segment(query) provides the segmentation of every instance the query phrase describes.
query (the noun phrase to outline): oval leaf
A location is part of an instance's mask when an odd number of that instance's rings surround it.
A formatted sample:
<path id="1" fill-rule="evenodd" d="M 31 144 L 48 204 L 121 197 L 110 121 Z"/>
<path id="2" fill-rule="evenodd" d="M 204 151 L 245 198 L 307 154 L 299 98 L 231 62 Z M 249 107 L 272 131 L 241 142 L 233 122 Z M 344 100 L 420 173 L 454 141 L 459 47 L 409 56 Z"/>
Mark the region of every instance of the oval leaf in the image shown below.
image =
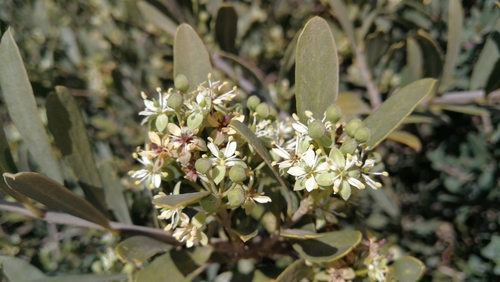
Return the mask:
<path id="1" fill-rule="evenodd" d="M 183 194 L 173 195 L 169 195 L 153 199 L 152 203 L 159 206 L 169 209 L 174 209 L 178 208 L 182 206 L 184 207 L 191 204 L 199 202 L 203 198 L 212 193 L 208 191 L 203 192 L 187 193 Z"/>
<path id="2" fill-rule="evenodd" d="M 418 137 L 408 132 L 395 130 L 396 131 L 391 132 L 387 137 L 389 139 L 399 142 L 408 146 L 415 150 L 418 153 L 421 149 L 422 145 Z"/>
<path id="3" fill-rule="evenodd" d="M 304 278 L 307 278 L 311 280 L 314 275 L 314 273 L 311 267 L 306 265 L 305 260 L 301 259 L 297 260 L 290 265 L 277 277 L 275 281 L 278 282 L 296 282 L 303 281 Z"/>
<path id="4" fill-rule="evenodd" d="M 285 229 L 280 232 L 281 236 L 286 238 L 299 239 L 311 239 L 320 238 L 324 236 L 324 234 L 311 232 L 307 230 L 297 229 Z"/>
<path id="5" fill-rule="evenodd" d="M 24 282 L 45 278 L 46 276 L 37 268 L 24 260 L 14 257 L 1 255 L 0 258 L 0 263 L 2 267 L 2 271 L 5 276 L 9 281 L 13 281 Z"/>
<path id="6" fill-rule="evenodd" d="M 390 134 L 414 109 L 422 100 L 433 92 L 436 80 L 427 78 L 416 81 L 402 88 L 385 101 L 374 113 L 367 117 L 364 121 L 365 126 L 371 130 L 371 139 L 367 142 L 367 146 L 372 149 L 376 146 Z"/>
<path id="7" fill-rule="evenodd" d="M 424 264 L 419 260 L 413 257 L 407 256 L 397 258 L 394 262 L 390 267 L 393 269 L 393 277 L 396 281 L 400 281 L 409 282 L 419 281 L 424 274 L 425 268 Z"/>
<path id="8" fill-rule="evenodd" d="M 156 26 L 161 29 L 173 38 L 177 27 L 177 24 L 157 9 L 152 5 L 144 1 L 137 2 L 137 6 L 143 17 L 152 22 Z"/>
<path id="9" fill-rule="evenodd" d="M 297 107 L 297 114 L 303 121 L 307 119 L 304 112 L 307 110 L 312 112 L 315 118 L 320 119 L 322 118 L 327 107 L 336 102 L 338 93 L 338 83 L 339 85 L 337 51 L 333 36 L 326 21 L 318 17 L 313 17 L 305 26 L 298 40 L 296 49 L 295 92 Z"/>
<path id="10" fill-rule="evenodd" d="M 231 229 L 231 231 L 235 233 L 243 242 L 246 242 L 254 237 L 258 234 L 258 230 L 253 227 L 249 226 L 246 226 L 246 227 L 235 229 Z"/>
<path id="11" fill-rule="evenodd" d="M 486 85 L 491 74 L 495 68 L 496 63 L 500 58 L 500 50 L 499 46 L 500 38 L 500 17 L 491 31 L 485 44 L 473 69 L 470 81 L 470 90 L 484 89 Z"/>
<path id="12" fill-rule="evenodd" d="M 42 172 L 59 183 L 63 183 L 63 178 L 60 170 L 58 161 L 53 152 L 43 124 L 39 116 L 32 88 L 27 75 L 20 53 L 9 28 L 2 37 L 0 45 L 0 84 L 5 101 L 11 117 L 23 140 L 28 147 L 31 153 L 40 166 Z"/>
<path id="13" fill-rule="evenodd" d="M 461 46 L 461 38 L 463 23 L 463 12 L 462 5 L 460 0 L 449 0 L 448 19 L 448 37 L 447 48 L 443 70 L 443 74 L 438 92 L 443 92 L 446 87 L 452 79 L 452 77 L 459 54 Z"/>
<path id="14" fill-rule="evenodd" d="M 410 83 L 419 79 L 422 78 L 423 66 L 423 55 L 420 47 L 415 39 L 410 36 L 407 40 L 407 63 L 409 74 L 409 76 L 406 82 Z"/>
<path id="15" fill-rule="evenodd" d="M 324 236 L 320 238 L 301 240 L 290 239 L 293 248 L 299 253 L 300 257 L 314 263 L 330 262 L 338 259 L 344 256 L 360 243 L 362 236 L 359 231 L 351 230 L 342 230 L 333 232 L 323 233 Z"/>
<path id="16" fill-rule="evenodd" d="M 105 193 L 107 205 L 111 208 L 118 221 L 123 223 L 132 224 L 129 210 L 124 193 L 124 188 L 117 176 L 115 169 L 110 161 L 104 161 L 99 164 L 98 169 L 105 188 Z"/>
<path id="17" fill-rule="evenodd" d="M 56 93 L 49 94 L 47 98 L 46 105 L 49 131 L 50 130 L 53 135 L 56 143 L 62 154 L 66 163 L 71 167 L 88 201 L 103 213 L 107 210 L 104 196 L 103 185 L 97 168 L 95 163 L 94 156 L 80 111 L 79 107 L 67 88 L 62 86 L 56 86 Z"/>
<path id="18" fill-rule="evenodd" d="M 125 273 L 117 273 L 115 274 L 90 274 L 68 275 L 64 275 L 53 277 L 48 277 L 41 279 L 31 280 L 28 282 L 65 282 L 69 281 L 74 282 L 97 282 L 120 281 L 128 281 L 128 275 Z"/>
<path id="19" fill-rule="evenodd" d="M 235 43 L 236 39 L 237 31 L 237 25 L 238 17 L 236 11 L 231 3 L 225 3 L 221 5 L 218 11 L 215 23 L 215 36 L 219 45 L 222 50 L 231 53 L 236 53 Z"/>
<path id="20" fill-rule="evenodd" d="M 125 261 L 129 261 L 134 262 L 134 261 L 141 262 L 146 260 L 158 253 L 169 251 L 173 246 L 145 236 L 134 236 L 123 241 L 119 243 L 116 247 L 116 252 L 121 259 Z"/>
<path id="21" fill-rule="evenodd" d="M 439 78 L 442 72 L 443 68 L 443 52 L 437 41 L 429 34 L 423 30 L 418 30 L 415 38 L 418 42 L 422 50 L 422 53 L 426 55 L 422 58 L 424 59 L 423 66 L 423 77 L 428 77 Z"/>
<path id="22" fill-rule="evenodd" d="M 196 89 L 199 84 L 207 80 L 208 74 L 212 72 L 212 69 L 208 52 L 203 42 L 193 28 L 187 24 L 181 24 L 176 31 L 174 43 L 174 77 L 180 74 L 185 75 L 188 79 L 190 84 L 189 91 Z"/>
<path id="23" fill-rule="evenodd" d="M 10 188 L 35 200 L 45 205 L 50 209 L 58 210 L 95 223 L 104 227 L 111 231 L 107 217 L 83 198 L 75 194 L 63 186 L 51 179 L 40 174 L 28 172 L 21 172 L 16 174 L 4 173 L 4 180 Z"/>
<path id="24" fill-rule="evenodd" d="M 359 96 L 352 92 L 341 92 L 338 96 L 337 104 L 341 109 L 343 115 L 360 114 L 368 114 L 372 112 L 370 108 Z"/>

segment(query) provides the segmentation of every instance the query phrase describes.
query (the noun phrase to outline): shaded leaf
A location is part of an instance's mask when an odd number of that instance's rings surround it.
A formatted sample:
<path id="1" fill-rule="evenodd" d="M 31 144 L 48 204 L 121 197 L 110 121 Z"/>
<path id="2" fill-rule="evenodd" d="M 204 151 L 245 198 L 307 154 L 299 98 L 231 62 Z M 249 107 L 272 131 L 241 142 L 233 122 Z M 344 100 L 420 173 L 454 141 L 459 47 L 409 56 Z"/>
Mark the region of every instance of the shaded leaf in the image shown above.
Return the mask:
<path id="1" fill-rule="evenodd" d="M 424 61 L 423 66 L 423 77 L 427 77 L 440 78 L 443 68 L 443 52 L 441 48 L 434 38 L 429 34 L 423 30 L 418 30 L 415 38 L 421 46 L 422 52 L 425 56 L 423 57 Z"/>
<path id="2" fill-rule="evenodd" d="M 160 206 L 169 209 L 175 209 L 182 206 L 186 206 L 198 202 L 203 198 L 212 193 L 208 191 L 203 191 L 205 192 L 185 193 L 186 194 L 169 195 L 153 199 L 152 204 Z"/>
<path id="3" fill-rule="evenodd" d="M 351 230 L 341 230 L 343 231 L 338 231 L 323 233 L 324 236 L 320 238 L 302 240 L 290 239 L 293 248 L 299 253 L 300 257 L 314 263 L 330 262 L 338 259 L 344 256 L 360 243 L 362 236 L 359 231 Z"/>
<path id="4" fill-rule="evenodd" d="M 373 148 L 379 144 L 383 140 L 405 119 L 424 98 L 433 92 L 436 81 L 437 80 L 428 78 L 416 81 L 402 88 L 390 97 L 373 113 L 364 120 L 364 125 L 371 130 L 371 137 L 367 144 L 368 148 Z"/>
<path id="5" fill-rule="evenodd" d="M 419 281 L 424 274 L 425 268 L 424 264 L 419 260 L 413 257 L 407 256 L 397 258 L 394 262 L 390 267 L 393 269 L 393 277 L 396 281 L 407 282 Z"/>
<path id="6" fill-rule="evenodd" d="M 343 115 L 360 114 L 368 114 L 372 112 L 371 108 L 362 100 L 359 96 L 352 92 L 340 92 L 338 96 L 337 105 L 341 108 Z"/>
<path id="7" fill-rule="evenodd" d="M 311 232 L 307 230 L 299 229 L 285 229 L 280 232 L 280 235 L 283 237 L 295 239 L 312 239 L 319 238 L 324 236 L 324 234 Z"/>
<path id="8" fill-rule="evenodd" d="M 218 11 L 215 23 L 215 36 L 219 45 L 222 50 L 231 53 L 236 53 L 235 43 L 236 39 L 237 31 L 237 25 L 238 17 L 236 11 L 231 3 L 225 3 L 221 5 Z"/>
<path id="9" fill-rule="evenodd" d="M 500 58 L 500 18 L 499 18 L 490 33 L 475 65 L 473 69 L 470 81 L 470 89 L 473 90 L 481 89 L 485 88 L 487 82 L 495 67 L 495 65 Z"/>
<path id="10" fill-rule="evenodd" d="M 56 93 L 49 94 L 47 98 L 46 105 L 49 131 L 50 130 L 53 135 L 56 143 L 62 154 L 66 163 L 71 167 L 88 201 L 103 213 L 107 211 L 104 195 L 103 186 L 97 167 L 95 163 L 94 156 L 79 107 L 67 88 L 63 86 L 56 86 Z"/>
<path id="11" fill-rule="evenodd" d="M 284 55 L 280 61 L 280 67 L 277 82 L 281 81 L 285 78 L 287 74 L 292 68 L 295 64 L 295 58 L 297 42 L 302 30 L 298 30 L 295 34 L 291 41 L 287 44 Z"/>
<path id="12" fill-rule="evenodd" d="M 61 211 L 95 223 L 104 227 L 111 231 L 107 217 L 83 198 L 75 194 L 63 186 L 51 179 L 40 174 L 28 172 L 21 172 L 16 174 L 4 173 L 4 180 L 10 188 L 35 200 L 43 204 L 49 208 Z"/>
<path id="13" fill-rule="evenodd" d="M 41 279 L 31 280 L 28 282 L 65 282 L 69 281 L 74 282 L 97 282 L 120 281 L 128 281 L 128 275 L 124 273 L 117 273 L 115 274 L 90 274 L 68 275 L 64 275 L 53 277 L 48 277 Z"/>
<path id="14" fill-rule="evenodd" d="M 387 52 L 389 48 L 389 42 L 387 34 L 384 31 L 378 30 L 368 35 L 365 44 L 365 48 L 367 64 L 369 68 L 373 71 L 373 70 L 379 61 Z"/>
<path id="15" fill-rule="evenodd" d="M 114 214 L 118 221 L 123 223 L 132 224 L 129 210 L 124 193 L 124 188 L 120 181 L 118 177 L 111 161 L 103 161 L 98 166 L 100 175 L 103 182 L 106 201 L 108 206 L 111 208 Z"/>
<path id="16" fill-rule="evenodd" d="M 166 33 L 173 38 L 176 32 L 177 24 L 157 9 L 152 5 L 144 1 L 137 2 L 137 6 L 144 18 L 151 22 Z"/>
<path id="17" fill-rule="evenodd" d="M 172 247 L 171 245 L 159 241 L 149 237 L 143 236 L 135 236 L 125 240 L 121 242 L 116 246 L 115 250 L 117 254 L 121 260 L 135 262 L 133 261 L 141 262 L 146 260 L 158 253 L 169 251 Z"/>
<path id="18" fill-rule="evenodd" d="M 38 279 L 41 279 L 47 277 L 39 269 L 24 260 L 16 257 L 6 256 L 1 255 L 0 258 L 0 263 L 2 267 L 2 271 L 5 276 L 9 281 L 26 282 Z"/>
<path id="19" fill-rule="evenodd" d="M 230 229 L 244 242 L 245 242 L 251 239 L 257 235 L 258 234 L 258 230 L 253 227 L 249 226 L 247 226 L 239 228 L 235 229 Z"/>
<path id="20" fill-rule="evenodd" d="M 449 0 L 448 19 L 448 34 L 447 49 L 445 57 L 443 70 L 443 74 L 438 92 L 442 92 L 450 82 L 456 65 L 460 50 L 461 46 L 461 38 L 463 23 L 463 12 L 462 5 L 460 0 Z"/>
<path id="21" fill-rule="evenodd" d="M 311 267 L 307 265 L 306 264 L 304 259 L 300 259 L 295 261 L 290 265 L 277 277 L 275 281 L 278 282 L 296 282 L 303 281 L 304 278 L 311 279 L 311 281 L 314 274 L 314 273 Z"/>
<path id="22" fill-rule="evenodd" d="M 401 213 L 400 209 L 390 197 L 384 189 L 366 189 L 366 190 L 375 201 L 378 205 L 380 207 L 388 214 L 394 219 L 398 219 Z"/>
<path id="23" fill-rule="evenodd" d="M 399 142 L 408 146 L 418 152 L 421 150 L 422 145 L 419 138 L 416 136 L 408 132 L 404 131 L 393 130 L 387 137 L 389 139 Z"/>
<path id="24" fill-rule="evenodd" d="M 342 28 L 350 42 L 352 46 L 356 46 L 356 39 L 354 30 L 354 26 L 349 18 L 349 14 L 343 1 L 339 0 L 330 0 L 329 3 L 331 7 L 333 12 L 340 23 L 342 27 Z"/>
<path id="25" fill-rule="evenodd" d="M 53 152 L 43 124 L 39 116 L 32 88 L 27 75 L 20 53 L 9 28 L 2 37 L 0 45 L 0 85 L 2 89 L 3 96 L 11 117 L 23 140 L 27 145 L 31 153 L 40 166 L 42 172 L 59 183 L 63 183 L 63 178 L 60 170 L 58 161 Z"/>
<path id="26" fill-rule="evenodd" d="M 208 52 L 204 44 L 198 35 L 192 27 L 186 24 L 181 24 L 176 30 L 174 44 L 174 77 L 180 74 L 185 75 L 188 79 L 190 84 L 189 91 L 196 89 L 199 84 L 207 80 L 207 75 L 212 72 L 212 69 Z"/>
<path id="27" fill-rule="evenodd" d="M 422 78 L 423 68 L 423 55 L 419 45 L 415 39 L 410 36 L 407 40 L 407 64 L 409 72 L 409 77 L 405 84 L 407 84 Z"/>
<path id="28" fill-rule="evenodd" d="M 304 112 L 307 110 L 312 112 L 315 118 L 322 118 L 327 107 L 337 101 L 339 79 L 338 74 L 338 64 L 337 51 L 332 33 L 326 21 L 318 17 L 313 17 L 305 26 L 298 40 L 296 50 L 295 91 L 298 117 L 299 116 L 303 122 L 307 119 Z"/>
<path id="29" fill-rule="evenodd" d="M 479 106 L 473 105 L 441 105 L 437 106 L 442 110 L 444 110 L 456 112 L 464 114 L 473 115 L 479 115 L 477 116 L 484 115 L 488 115 L 490 114 L 488 110 Z"/>

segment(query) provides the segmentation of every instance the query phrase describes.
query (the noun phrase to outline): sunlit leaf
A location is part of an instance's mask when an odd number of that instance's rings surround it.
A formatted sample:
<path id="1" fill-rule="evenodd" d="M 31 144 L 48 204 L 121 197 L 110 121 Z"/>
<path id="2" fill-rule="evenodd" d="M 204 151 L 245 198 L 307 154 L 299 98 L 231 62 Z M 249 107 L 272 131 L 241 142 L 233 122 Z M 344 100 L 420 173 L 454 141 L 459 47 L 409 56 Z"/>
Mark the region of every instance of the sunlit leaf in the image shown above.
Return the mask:
<path id="1" fill-rule="evenodd" d="M 173 195 L 169 195 L 153 199 L 153 204 L 169 209 L 175 209 L 182 206 L 186 206 L 198 202 L 203 198 L 209 195 L 212 192 L 206 191 L 202 192 L 188 193 Z"/>
<path id="2" fill-rule="evenodd" d="M 177 24 L 157 9 L 152 5 L 145 1 L 138 1 L 137 4 L 138 9 L 146 20 L 150 21 L 159 28 L 161 29 L 173 38 L 177 27 Z"/>
<path id="3" fill-rule="evenodd" d="M 251 239 L 257 235 L 258 234 L 258 230 L 253 227 L 249 226 L 244 227 L 235 229 L 230 229 L 244 242 L 245 242 Z"/>
<path id="4" fill-rule="evenodd" d="M 218 11 L 215 23 L 215 36 L 219 45 L 222 50 L 231 53 L 236 53 L 235 43 L 237 32 L 237 25 L 238 17 L 236 11 L 231 3 L 225 3 L 221 5 Z"/>
<path id="5" fill-rule="evenodd" d="M 135 262 L 133 261 L 141 262 L 146 260 L 158 253 L 169 251 L 173 246 L 145 236 L 134 236 L 123 241 L 118 244 L 115 249 L 117 254 L 122 260 Z"/>
<path id="6" fill-rule="evenodd" d="M 470 81 L 470 89 L 474 90 L 481 89 L 485 88 L 488 80 L 497 62 L 500 58 L 500 18 L 499 18 L 490 33 L 475 65 L 473 69 Z"/>
<path id="7" fill-rule="evenodd" d="M 23 140 L 27 145 L 31 153 L 40 166 L 42 172 L 59 183 L 63 183 L 63 178 L 60 170 L 58 161 L 53 152 L 43 124 L 39 116 L 32 88 L 27 75 L 20 53 L 9 28 L 2 37 L 0 45 L 0 85 L 2 89 L 3 96 L 11 117 Z"/>
<path id="8" fill-rule="evenodd" d="M 305 260 L 301 259 L 295 261 L 290 265 L 277 277 L 275 281 L 278 282 L 296 282 L 303 281 L 304 278 L 310 279 L 314 276 L 314 272 L 310 266 L 306 265 Z"/>
<path id="9" fill-rule="evenodd" d="M 316 233 L 301 229 L 285 229 L 280 232 L 280 235 L 287 238 L 298 239 L 310 239 L 319 238 L 324 236 L 324 234 L 320 233 Z"/>
<path id="10" fill-rule="evenodd" d="M 94 156 L 79 107 L 67 88 L 63 86 L 56 86 L 56 92 L 48 95 L 46 103 L 48 126 L 54 137 L 55 141 L 63 156 L 65 161 L 72 169 L 88 201 L 103 213 L 107 211 L 104 195 L 103 186 L 97 167 L 95 163 Z"/>
<path id="11" fill-rule="evenodd" d="M 393 277 L 396 281 L 409 282 L 420 281 L 425 271 L 425 267 L 423 263 L 419 260 L 413 257 L 408 256 L 404 256 L 396 259 L 392 265 L 390 266 L 393 270 Z"/>
<path id="12" fill-rule="evenodd" d="M 313 239 L 300 240 L 294 239 L 289 239 L 294 249 L 299 253 L 300 257 L 314 263 L 330 262 L 338 259 L 344 256 L 360 243 L 362 236 L 359 231 L 351 230 L 341 230 L 343 231 L 338 231 L 323 233 L 324 237 Z"/>
<path id="13" fill-rule="evenodd" d="M 338 96 L 337 105 L 341 108 L 343 115 L 358 114 L 368 114 L 372 112 L 371 108 L 362 100 L 359 96 L 352 92 L 340 92 Z"/>
<path id="14" fill-rule="evenodd" d="M 418 152 L 421 150 L 422 145 L 419 138 L 416 136 L 408 132 L 404 131 L 393 130 L 387 137 L 387 139 L 393 140 L 399 142 L 408 146 Z"/>
<path id="15" fill-rule="evenodd" d="M 444 62 L 443 74 L 438 92 L 441 92 L 445 89 L 452 79 L 452 77 L 459 54 L 461 46 L 461 38 L 463 23 L 463 12 L 462 5 L 460 0 L 449 0 L 448 19 L 448 34 L 447 49 Z"/>
<path id="16" fill-rule="evenodd" d="M 28 172 L 21 172 L 16 174 L 4 173 L 4 179 L 8 186 L 12 189 L 31 198 L 32 199 L 41 203 L 48 207 L 49 209 L 58 210 L 95 223 L 111 230 L 107 217 L 83 198 L 75 194 L 65 187 L 53 180 L 40 174 Z"/>
<path id="17" fill-rule="evenodd" d="M 16 257 L 6 256 L 1 255 L 0 258 L 1 269 L 4 275 L 9 281 L 26 282 L 38 279 L 42 279 L 46 277 L 39 269 L 22 259 Z"/>
<path id="18" fill-rule="evenodd" d="M 371 148 L 373 148 L 386 138 L 414 109 L 425 97 L 433 93 L 436 80 L 428 78 L 416 81 L 402 88 L 387 99 L 377 110 L 364 120 L 364 125 L 371 130 L 372 137 L 366 144 Z"/>
<path id="19" fill-rule="evenodd" d="M 176 30 L 174 44 L 174 77 L 180 74 L 185 75 L 188 79 L 190 84 L 189 91 L 196 89 L 199 84 L 207 80 L 207 75 L 212 72 L 212 69 L 208 52 L 203 42 L 193 28 L 186 24 L 181 24 Z"/>
<path id="20" fill-rule="evenodd" d="M 298 40 L 296 50 L 295 91 L 296 102 L 297 106 L 297 113 L 303 122 L 307 119 L 304 112 L 307 110 L 312 112 L 315 118 L 322 118 L 327 107 L 337 101 L 339 77 L 338 76 L 338 64 L 337 51 L 332 33 L 326 21 L 318 17 L 313 17 L 305 26 Z"/>

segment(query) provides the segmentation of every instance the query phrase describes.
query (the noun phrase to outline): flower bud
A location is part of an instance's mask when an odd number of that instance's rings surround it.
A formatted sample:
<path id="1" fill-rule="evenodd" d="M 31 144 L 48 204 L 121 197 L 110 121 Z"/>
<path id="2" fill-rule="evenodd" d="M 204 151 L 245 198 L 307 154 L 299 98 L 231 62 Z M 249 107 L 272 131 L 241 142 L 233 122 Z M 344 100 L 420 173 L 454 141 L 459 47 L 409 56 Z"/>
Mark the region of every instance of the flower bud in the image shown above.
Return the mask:
<path id="1" fill-rule="evenodd" d="M 176 110 L 180 109 L 183 104 L 184 100 L 183 95 L 179 93 L 177 93 L 173 92 L 175 93 L 170 93 L 170 94 L 167 100 L 167 105 L 172 108 Z"/>
<path id="2" fill-rule="evenodd" d="M 212 194 L 209 195 L 201 200 L 200 203 L 201 207 L 208 213 L 210 213 L 216 211 L 219 207 L 221 203 L 221 200 L 214 195 Z"/>
<path id="3" fill-rule="evenodd" d="M 358 143 L 366 143 L 371 137 L 371 130 L 366 127 L 358 127 L 354 133 L 354 137 Z"/>
<path id="4" fill-rule="evenodd" d="M 255 110 L 257 113 L 259 117 L 263 118 L 267 118 L 269 116 L 270 112 L 270 110 L 269 106 L 265 103 L 260 103 L 256 108 Z"/>
<path id="5" fill-rule="evenodd" d="M 348 154 L 354 154 L 355 150 L 356 150 L 358 145 L 355 139 L 348 139 L 343 143 L 339 149 L 341 153 L 345 155 Z"/>
<path id="6" fill-rule="evenodd" d="M 174 81 L 174 86 L 175 84 L 176 89 L 184 93 L 188 91 L 190 84 L 188 79 L 185 75 L 181 74 L 177 75 Z"/>
<path id="7" fill-rule="evenodd" d="M 236 187 L 230 191 L 229 192 L 227 196 L 228 198 L 228 204 L 232 207 L 238 207 L 242 205 L 245 202 L 246 198 L 245 192 L 242 188 Z"/>
<path id="8" fill-rule="evenodd" d="M 247 103 L 247 108 L 253 111 L 255 111 L 256 107 L 259 105 L 260 101 L 260 100 L 257 96 L 253 95 L 249 97 L 248 96 Z"/>
<path id="9" fill-rule="evenodd" d="M 325 134 L 326 128 L 324 124 L 319 120 L 313 120 L 308 126 L 308 132 L 309 136 L 316 139 L 316 138 L 320 138 Z"/>
<path id="10" fill-rule="evenodd" d="M 239 182 L 244 181 L 247 177 L 246 173 L 246 169 L 243 166 L 239 165 L 233 165 L 229 171 L 229 177 L 231 181 L 235 182 Z"/>
<path id="11" fill-rule="evenodd" d="M 354 137 L 355 130 L 364 125 L 360 119 L 351 119 L 347 124 L 345 128 L 345 130 L 350 137 Z"/>
<path id="12" fill-rule="evenodd" d="M 203 174 L 205 174 L 209 172 L 212 167 L 212 163 L 211 163 L 210 159 L 206 158 L 199 158 L 195 163 L 195 167 L 197 171 Z"/>
<path id="13" fill-rule="evenodd" d="M 338 122 L 342 116 L 342 114 L 341 110 L 339 106 L 335 104 L 332 104 L 327 108 L 325 113 L 327 120 L 334 124 Z"/>

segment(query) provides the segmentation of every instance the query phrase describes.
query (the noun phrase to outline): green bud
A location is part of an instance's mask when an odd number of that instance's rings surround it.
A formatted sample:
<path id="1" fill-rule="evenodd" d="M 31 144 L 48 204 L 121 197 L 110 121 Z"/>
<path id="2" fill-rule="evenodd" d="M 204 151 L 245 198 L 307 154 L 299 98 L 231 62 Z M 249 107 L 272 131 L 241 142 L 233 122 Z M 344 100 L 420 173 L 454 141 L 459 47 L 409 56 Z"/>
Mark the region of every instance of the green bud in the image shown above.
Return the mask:
<path id="1" fill-rule="evenodd" d="M 342 113 L 340 107 L 334 103 L 327 108 L 325 113 L 326 115 L 327 120 L 334 124 L 338 122 L 341 118 L 342 117 Z"/>
<path id="2" fill-rule="evenodd" d="M 257 113 L 259 117 L 263 118 L 267 118 L 269 116 L 270 112 L 270 110 L 269 106 L 265 103 L 260 103 L 256 108 L 255 110 Z"/>
<path id="3" fill-rule="evenodd" d="M 325 133 L 326 129 L 324 123 L 319 120 L 315 120 L 309 124 L 308 127 L 308 133 L 310 137 L 317 139 L 317 138 L 321 138 Z"/>
<path id="4" fill-rule="evenodd" d="M 235 182 L 239 182 L 244 181 L 247 177 L 246 173 L 246 169 L 243 166 L 239 165 L 235 165 L 231 167 L 229 171 L 229 177 L 231 181 Z"/>
<path id="5" fill-rule="evenodd" d="M 342 154 L 354 154 L 355 150 L 356 150 L 358 145 L 355 139 L 348 139 L 343 143 L 339 149 Z"/>
<path id="6" fill-rule="evenodd" d="M 188 79 L 185 75 L 181 74 L 177 75 L 174 81 L 174 86 L 175 84 L 176 89 L 184 93 L 188 91 L 190 84 Z"/>
<path id="7" fill-rule="evenodd" d="M 201 200 L 200 203 L 201 207 L 208 213 L 210 213 L 216 211 L 219 207 L 221 203 L 221 200 L 214 195 L 212 194 L 209 195 Z"/>
<path id="8" fill-rule="evenodd" d="M 359 119 L 351 119 L 347 124 L 345 128 L 345 130 L 350 137 L 354 137 L 354 134 L 357 128 L 358 129 L 360 127 L 364 126 L 363 125 L 362 121 Z"/>
<path id="9" fill-rule="evenodd" d="M 183 104 L 184 100 L 183 95 L 179 93 L 177 93 L 173 92 L 175 93 L 170 93 L 170 94 L 167 100 L 167 105 L 172 108 L 176 110 L 180 109 Z"/>
<path id="10" fill-rule="evenodd" d="M 228 196 L 228 204 L 232 207 L 238 207 L 242 205 L 245 202 L 246 198 L 245 191 L 241 188 L 237 187 L 228 192 L 227 198 Z"/>
<path id="11" fill-rule="evenodd" d="M 260 100 L 257 96 L 253 95 L 249 97 L 248 96 L 247 103 L 247 108 L 253 111 L 255 111 L 256 107 L 259 105 L 260 101 Z"/>
<path id="12" fill-rule="evenodd" d="M 354 138 L 355 138 L 357 142 L 362 143 L 366 143 L 371 137 L 371 130 L 366 127 L 360 127 L 358 128 L 357 128 L 354 134 Z"/>
<path id="13" fill-rule="evenodd" d="M 270 107 L 270 112 L 268 118 L 273 119 L 271 120 L 276 120 L 277 118 L 278 113 L 277 112 L 275 108 L 274 107 Z"/>
<path id="14" fill-rule="evenodd" d="M 198 172 L 205 174 L 209 172 L 212 167 L 212 163 L 211 163 L 210 159 L 206 158 L 199 158 L 195 163 L 195 167 Z"/>

